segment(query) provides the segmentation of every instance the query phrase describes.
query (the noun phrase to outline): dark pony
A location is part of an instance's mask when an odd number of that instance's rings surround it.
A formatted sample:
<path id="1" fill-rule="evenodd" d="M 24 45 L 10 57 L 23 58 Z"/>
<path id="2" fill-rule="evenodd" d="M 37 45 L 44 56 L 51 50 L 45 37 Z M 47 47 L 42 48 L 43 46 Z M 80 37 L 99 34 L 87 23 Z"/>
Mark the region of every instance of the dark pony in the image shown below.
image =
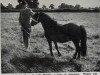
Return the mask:
<path id="1" fill-rule="evenodd" d="M 67 41 L 72 41 L 74 44 L 76 48 L 76 51 L 73 57 L 74 58 L 80 58 L 80 54 L 82 56 L 86 56 L 87 46 L 86 44 L 87 38 L 86 30 L 85 30 L 84 26 L 81 25 L 79 26 L 73 23 L 64 24 L 64 25 L 59 24 L 51 18 L 46 14 L 42 12 L 38 13 L 35 13 L 34 18 L 36 20 L 39 22 L 41 22 L 44 30 L 45 36 L 48 42 L 50 50 L 51 55 L 53 56 L 52 49 L 52 41 L 54 42 L 56 50 L 57 50 L 59 56 L 61 56 L 61 54 L 58 49 L 57 42 L 62 43 L 69 42 Z"/>

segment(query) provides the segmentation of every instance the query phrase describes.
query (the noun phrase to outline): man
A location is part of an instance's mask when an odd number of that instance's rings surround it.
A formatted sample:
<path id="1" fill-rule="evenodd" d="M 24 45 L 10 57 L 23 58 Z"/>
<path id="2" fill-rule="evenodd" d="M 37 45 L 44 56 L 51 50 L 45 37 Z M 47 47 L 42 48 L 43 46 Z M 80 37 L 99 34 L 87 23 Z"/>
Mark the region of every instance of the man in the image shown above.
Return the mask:
<path id="1" fill-rule="evenodd" d="M 34 20 L 33 15 L 34 17 L 34 13 L 29 7 L 28 9 L 28 4 L 26 2 L 22 2 L 23 8 L 20 12 L 19 18 L 19 22 L 21 26 L 21 29 L 23 33 L 23 38 L 24 44 L 26 49 L 28 49 L 29 41 L 31 30 L 31 26 L 30 21 L 31 17 L 36 24 L 38 22 Z"/>

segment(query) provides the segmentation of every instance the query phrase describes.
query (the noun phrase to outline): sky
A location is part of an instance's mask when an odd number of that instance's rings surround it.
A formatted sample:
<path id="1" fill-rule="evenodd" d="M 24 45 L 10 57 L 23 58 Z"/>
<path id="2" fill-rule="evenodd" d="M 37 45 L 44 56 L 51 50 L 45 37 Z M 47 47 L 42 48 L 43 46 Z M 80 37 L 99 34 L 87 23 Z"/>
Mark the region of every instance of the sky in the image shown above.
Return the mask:
<path id="1" fill-rule="evenodd" d="M 46 5 L 48 8 L 50 4 L 54 4 L 56 8 L 57 6 L 58 8 L 58 4 L 59 5 L 62 3 L 69 4 L 70 5 L 74 5 L 79 4 L 83 7 L 87 7 L 85 8 L 92 7 L 100 7 L 100 0 L 38 0 L 39 2 L 39 7 L 42 7 L 42 5 Z M 9 4 L 7 3 L 11 3 L 14 7 L 18 4 L 17 0 L 1 0 L 0 4 L 1 3 L 2 3 L 6 6 Z"/>

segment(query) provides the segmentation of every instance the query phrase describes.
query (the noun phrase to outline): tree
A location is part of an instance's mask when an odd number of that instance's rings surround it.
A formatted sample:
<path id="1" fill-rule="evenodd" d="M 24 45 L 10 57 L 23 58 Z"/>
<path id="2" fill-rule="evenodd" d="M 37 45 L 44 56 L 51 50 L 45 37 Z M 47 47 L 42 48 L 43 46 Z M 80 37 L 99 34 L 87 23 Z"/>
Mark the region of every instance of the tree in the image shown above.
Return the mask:
<path id="1" fill-rule="evenodd" d="M 52 9 L 54 9 L 54 5 L 52 4 L 50 4 L 49 8 Z"/>
<path id="2" fill-rule="evenodd" d="M 76 4 L 74 8 L 76 9 L 80 9 L 82 7 L 80 5 Z"/>
<path id="3" fill-rule="evenodd" d="M 1 10 L 7 9 L 1 2 Z"/>
<path id="4" fill-rule="evenodd" d="M 9 9 L 13 9 L 14 8 L 12 4 L 9 3 L 7 7 Z"/>
<path id="5" fill-rule="evenodd" d="M 64 3 L 60 3 L 62 4 L 57 7 L 60 9 L 71 9 L 75 7 L 73 5 L 69 5 Z"/>
<path id="6" fill-rule="evenodd" d="M 22 9 L 22 4 L 17 4 L 19 5 L 16 5 L 15 9 Z"/>
<path id="7" fill-rule="evenodd" d="M 73 9 L 75 7 L 73 5 L 69 5 L 68 7 L 69 9 Z"/>
<path id="8" fill-rule="evenodd" d="M 98 10 L 100 11 L 100 7 L 96 7 L 93 9 Z"/>
<path id="9" fill-rule="evenodd" d="M 24 2 L 28 3 L 29 7 L 32 8 L 36 8 L 34 9 L 38 8 L 39 3 L 38 0 L 17 0 L 19 4 L 23 4 Z"/>
<path id="10" fill-rule="evenodd" d="M 59 9 L 63 9 L 66 8 L 66 4 L 64 3 L 60 3 L 62 4 L 58 6 Z"/>
<path id="11" fill-rule="evenodd" d="M 47 9 L 45 5 L 44 6 L 43 4 L 42 9 Z"/>

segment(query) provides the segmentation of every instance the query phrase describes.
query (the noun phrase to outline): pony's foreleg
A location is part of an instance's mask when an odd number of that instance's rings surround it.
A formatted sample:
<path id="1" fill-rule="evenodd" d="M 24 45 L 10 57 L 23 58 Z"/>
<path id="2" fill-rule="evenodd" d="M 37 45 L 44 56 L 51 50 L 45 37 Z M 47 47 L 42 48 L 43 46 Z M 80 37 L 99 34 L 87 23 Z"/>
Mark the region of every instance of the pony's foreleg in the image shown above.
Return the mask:
<path id="1" fill-rule="evenodd" d="M 76 51 L 73 57 L 75 60 L 77 55 L 78 55 L 78 59 L 80 59 L 80 49 L 79 42 L 74 42 L 75 48 L 76 46 Z"/>
<path id="2" fill-rule="evenodd" d="M 57 42 L 54 42 L 56 50 L 57 50 L 58 54 L 58 56 L 61 56 L 61 54 L 58 49 Z"/>
<path id="3" fill-rule="evenodd" d="M 52 40 L 51 42 L 48 38 L 47 41 L 48 42 L 51 55 L 53 56 L 52 47 Z"/>

